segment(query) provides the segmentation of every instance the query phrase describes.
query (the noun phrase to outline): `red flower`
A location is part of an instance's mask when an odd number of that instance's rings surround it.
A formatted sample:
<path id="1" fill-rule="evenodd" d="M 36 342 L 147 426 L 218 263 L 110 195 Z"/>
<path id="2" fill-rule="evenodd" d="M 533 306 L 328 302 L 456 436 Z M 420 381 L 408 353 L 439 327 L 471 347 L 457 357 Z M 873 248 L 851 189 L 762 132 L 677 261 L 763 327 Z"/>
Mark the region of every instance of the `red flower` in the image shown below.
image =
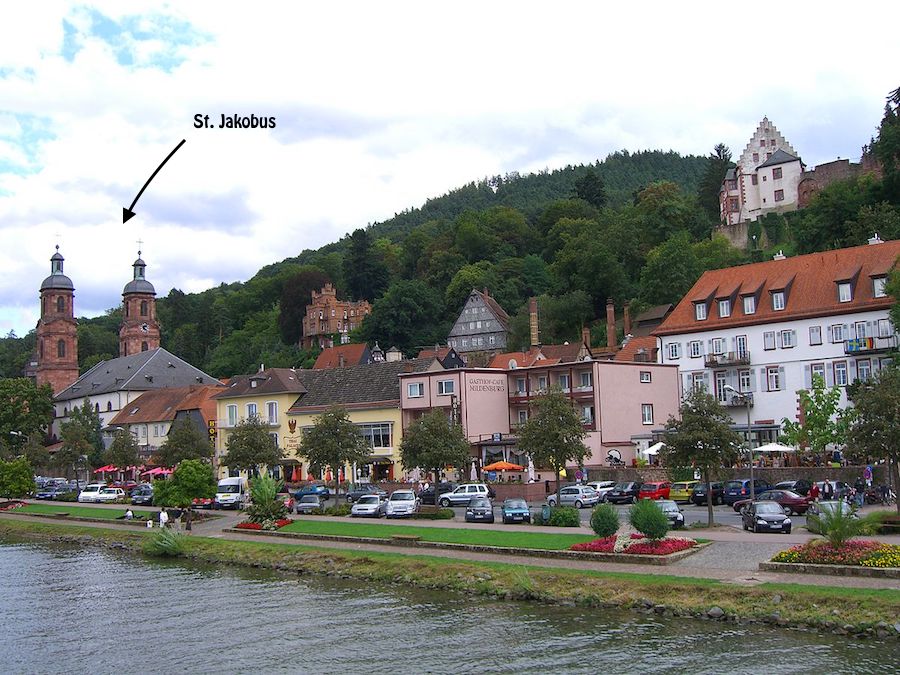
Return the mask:
<path id="1" fill-rule="evenodd" d="M 249 522 L 242 522 L 234 526 L 238 529 L 259 530 L 263 529 L 262 528 L 261 524 L 257 523 Z"/>
<path id="2" fill-rule="evenodd" d="M 578 551 L 601 552 L 613 552 L 616 540 L 616 536 L 614 535 L 609 537 L 598 539 L 588 542 L 575 544 L 570 547 L 570 550 Z"/>
<path id="3" fill-rule="evenodd" d="M 623 551 L 628 554 L 661 555 L 668 555 L 679 551 L 688 549 L 693 547 L 697 543 L 691 540 L 666 538 L 656 541 L 639 542 L 631 544 Z"/>

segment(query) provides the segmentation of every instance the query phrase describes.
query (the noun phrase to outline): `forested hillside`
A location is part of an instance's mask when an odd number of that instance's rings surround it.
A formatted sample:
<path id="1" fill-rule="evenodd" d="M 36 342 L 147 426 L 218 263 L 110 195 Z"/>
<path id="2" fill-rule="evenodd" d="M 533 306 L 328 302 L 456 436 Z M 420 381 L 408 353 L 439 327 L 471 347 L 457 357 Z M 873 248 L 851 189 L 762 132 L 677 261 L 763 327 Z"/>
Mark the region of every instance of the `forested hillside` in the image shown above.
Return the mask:
<path id="1" fill-rule="evenodd" d="M 542 342 L 576 339 L 582 326 L 590 326 L 598 344 L 604 342 L 606 298 L 613 297 L 619 310 L 628 301 L 636 312 L 645 306 L 678 301 L 704 270 L 765 258 L 779 248 L 788 254 L 863 243 L 875 230 L 885 239 L 900 237 L 900 137 L 896 99 L 888 106 L 874 150 L 885 167 L 883 180 L 870 176 L 835 184 L 821 191 L 805 211 L 767 218 L 750 227 L 756 250 L 734 249 L 722 237 L 714 237 L 718 188 L 731 159 L 727 148 L 720 143 L 707 158 L 681 156 L 672 152 L 617 152 L 598 163 L 522 176 L 514 174 L 473 182 L 383 222 L 361 227 L 337 242 L 264 267 L 252 279 L 189 295 L 175 289 L 157 303 L 165 348 L 219 378 L 253 371 L 260 366 L 310 366 L 316 354 L 299 351 L 300 321 L 312 291 L 330 280 L 344 297 L 373 301 L 373 312 L 352 338 L 400 348 L 410 355 L 423 346 L 443 342 L 470 289 L 487 287 L 512 318 L 513 346 L 525 346 L 527 298 L 539 296 Z M 117 356 L 118 309 L 102 317 L 79 320 L 79 357 L 82 371 L 100 359 Z M 18 376 L 34 348 L 33 332 L 22 338 L 10 336 L 0 341 L 0 376 Z"/>

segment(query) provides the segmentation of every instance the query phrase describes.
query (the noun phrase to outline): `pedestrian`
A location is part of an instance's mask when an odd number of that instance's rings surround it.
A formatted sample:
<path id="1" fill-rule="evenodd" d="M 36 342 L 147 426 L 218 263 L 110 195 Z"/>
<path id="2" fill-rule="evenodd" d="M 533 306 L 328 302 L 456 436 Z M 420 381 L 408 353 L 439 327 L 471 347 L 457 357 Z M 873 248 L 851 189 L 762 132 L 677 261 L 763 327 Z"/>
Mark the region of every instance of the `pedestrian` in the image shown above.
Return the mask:
<path id="1" fill-rule="evenodd" d="M 133 512 L 130 508 L 128 509 L 127 509 L 124 516 L 125 520 L 130 521 L 132 520 L 134 516 Z"/>
<path id="2" fill-rule="evenodd" d="M 168 527 L 169 516 L 165 508 L 166 507 L 162 507 L 159 514 L 159 524 L 160 528 Z"/>
<path id="3" fill-rule="evenodd" d="M 818 484 L 814 482 L 810 487 L 808 495 L 811 501 L 818 501 L 820 494 L 820 490 Z"/>
<path id="4" fill-rule="evenodd" d="M 172 514 L 171 522 L 173 527 L 176 532 L 181 532 L 181 523 L 182 511 L 179 509 L 175 509 Z"/>
<path id="5" fill-rule="evenodd" d="M 146 521 L 146 525 L 147 529 L 152 529 L 153 527 L 153 519 L 148 517 Z"/>
<path id="6" fill-rule="evenodd" d="M 830 481 L 826 480 L 823 485 L 822 492 L 822 496 L 824 501 L 829 501 L 833 500 L 834 496 L 834 490 L 833 486 Z"/>

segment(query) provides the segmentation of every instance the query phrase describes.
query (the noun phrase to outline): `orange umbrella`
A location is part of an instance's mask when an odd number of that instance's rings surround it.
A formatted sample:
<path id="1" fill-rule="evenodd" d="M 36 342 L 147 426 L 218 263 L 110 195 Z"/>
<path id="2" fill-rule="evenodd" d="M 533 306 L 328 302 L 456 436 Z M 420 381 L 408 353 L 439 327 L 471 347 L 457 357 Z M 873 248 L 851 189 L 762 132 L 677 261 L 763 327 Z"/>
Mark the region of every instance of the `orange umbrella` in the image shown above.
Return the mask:
<path id="1" fill-rule="evenodd" d="M 522 471 L 525 467 L 505 461 L 499 461 L 482 467 L 482 471 Z"/>

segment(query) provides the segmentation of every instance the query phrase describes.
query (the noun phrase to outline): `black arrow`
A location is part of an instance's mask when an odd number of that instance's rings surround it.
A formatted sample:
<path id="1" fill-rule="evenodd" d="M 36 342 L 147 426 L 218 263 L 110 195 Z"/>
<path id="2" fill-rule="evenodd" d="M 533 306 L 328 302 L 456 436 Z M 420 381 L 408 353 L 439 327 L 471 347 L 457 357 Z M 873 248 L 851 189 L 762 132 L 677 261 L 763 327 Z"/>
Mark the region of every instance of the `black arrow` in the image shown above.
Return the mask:
<path id="1" fill-rule="evenodd" d="M 186 141 L 183 138 L 178 145 L 170 152 L 151 175 L 137 194 L 130 207 L 126 208 L 123 207 L 123 224 L 136 215 L 133 209 L 146 188 L 153 179 L 166 163 L 180 148 Z"/>

